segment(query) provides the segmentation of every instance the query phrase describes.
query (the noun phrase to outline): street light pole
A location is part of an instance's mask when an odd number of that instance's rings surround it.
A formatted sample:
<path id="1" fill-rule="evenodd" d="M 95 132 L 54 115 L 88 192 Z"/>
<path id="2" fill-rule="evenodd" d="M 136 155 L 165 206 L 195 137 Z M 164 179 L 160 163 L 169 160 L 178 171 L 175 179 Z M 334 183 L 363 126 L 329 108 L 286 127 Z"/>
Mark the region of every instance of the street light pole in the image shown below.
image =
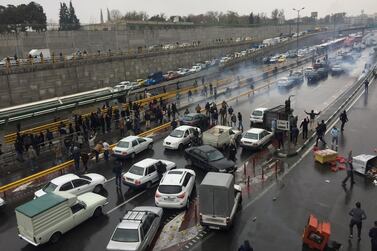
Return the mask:
<path id="1" fill-rule="evenodd" d="M 296 56 L 297 54 L 296 60 L 297 66 L 298 64 L 298 56 L 299 40 L 299 22 L 300 14 L 301 10 L 303 10 L 306 8 L 304 7 L 303 7 L 300 9 L 293 8 L 294 11 L 297 11 L 297 24 L 296 39 Z"/>

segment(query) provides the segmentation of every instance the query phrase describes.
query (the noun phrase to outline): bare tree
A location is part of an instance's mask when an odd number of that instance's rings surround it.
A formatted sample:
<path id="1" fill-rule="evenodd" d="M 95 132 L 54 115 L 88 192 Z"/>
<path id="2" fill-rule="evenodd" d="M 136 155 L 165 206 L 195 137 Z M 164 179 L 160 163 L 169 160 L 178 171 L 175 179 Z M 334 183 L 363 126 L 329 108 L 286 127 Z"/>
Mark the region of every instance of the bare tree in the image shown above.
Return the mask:
<path id="1" fill-rule="evenodd" d="M 112 21 L 116 21 L 121 20 L 123 16 L 122 17 L 122 13 L 119 10 L 115 9 L 114 9 L 110 11 L 110 16 Z"/>

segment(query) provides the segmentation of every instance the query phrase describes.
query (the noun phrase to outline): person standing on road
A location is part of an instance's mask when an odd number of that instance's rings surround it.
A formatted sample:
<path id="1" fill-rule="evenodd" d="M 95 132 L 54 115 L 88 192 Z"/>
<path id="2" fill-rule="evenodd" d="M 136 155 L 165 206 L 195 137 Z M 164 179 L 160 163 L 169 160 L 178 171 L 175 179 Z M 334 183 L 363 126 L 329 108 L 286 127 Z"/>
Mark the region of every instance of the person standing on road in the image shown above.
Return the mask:
<path id="1" fill-rule="evenodd" d="M 307 118 L 303 118 L 305 119 L 301 122 L 300 127 L 301 129 L 302 127 L 302 132 L 303 140 L 309 139 L 308 138 L 308 128 L 309 120 Z"/>
<path id="2" fill-rule="evenodd" d="M 115 164 L 113 168 L 113 172 L 115 175 L 115 181 L 117 188 L 117 189 L 121 189 L 121 184 L 122 170 L 122 166 L 118 161 L 116 162 L 115 163 Z"/>
<path id="3" fill-rule="evenodd" d="M 110 145 L 106 142 L 103 142 L 102 146 L 103 144 L 104 154 L 104 158 L 107 163 L 109 160 L 110 149 Z"/>
<path id="4" fill-rule="evenodd" d="M 237 146 L 236 148 L 235 142 L 232 142 L 229 146 L 229 159 L 235 162 L 236 162 Z"/>
<path id="5" fill-rule="evenodd" d="M 348 117 L 345 109 L 341 114 L 340 116 L 341 126 L 341 131 L 344 131 L 344 127 L 345 123 L 349 122 L 348 121 Z"/>
<path id="6" fill-rule="evenodd" d="M 196 113 L 201 113 L 201 108 L 200 104 L 198 104 L 195 109 L 196 111 Z"/>
<path id="7" fill-rule="evenodd" d="M 345 186 L 349 178 L 351 179 L 351 186 L 355 185 L 353 173 L 352 154 L 352 150 L 350 150 L 346 163 L 346 167 L 347 175 L 345 179 L 343 180 L 342 185 Z"/>
<path id="8" fill-rule="evenodd" d="M 374 227 L 372 227 L 369 231 L 369 236 L 371 239 L 371 245 L 372 249 L 371 250 L 373 251 L 377 251 L 377 221 L 374 222 Z"/>
<path id="9" fill-rule="evenodd" d="M 89 157 L 90 159 L 89 153 L 85 152 L 82 152 L 81 155 L 81 160 L 83 164 L 85 172 L 86 174 L 88 170 L 88 165 Z"/>
<path id="10" fill-rule="evenodd" d="M 326 144 L 326 143 L 323 138 L 324 134 L 325 136 L 326 128 L 326 123 L 325 125 L 324 120 L 322 120 L 321 124 L 318 124 L 316 128 L 316 134 L 317 136 L 316 141 L 316 145 L 314 146 L 318 147 L 318 142 L 321 141 L 325 146 Z"/>
<path id="11" fill-rule="evenodd" d="M 75 169 L 78 174 L 80 167 L 80 159 L 81 155 L 80 148 L 76 146 L 74 146 L 73 149 L 72 155 L 73 157 Z"/>
<path id="12" fill-rule="evenodd" d="M 367 217 L 364 210 L 362 209 L 361 208 L 361 204 L 360 202 L 356 202 L 356 207 L 350 210 L 349 215 L 351 216 L 351 220 L 349 225 L 350 229 L 350 233 L 349 238 L 352 239 L 353 237 L 353 227 L 356 225 L 358 232 L 358 241 L 362 240 L 361 239 L 362 221 L 366 219 Z"/>
<path id="13" fill-rule="evenodd" d="M 319 115 L 320 115 L 321 112 L 320 111 L 317 113 L 313 112 L 315 111 L 313 110 L 312 109 L 310 113 L 306 113 L 308 112 L 304 111 L 307 115 L 309 115 L 310 120 L 309 121 L 309 126 L 311 131 L 315 130 L 314 129 L 315 123 L 315 117 Z"/>
<path id="14" fill-rule="evenodd" d="M 331 149 L 336 151 L 338 150 L 338 146 L 339 132 L 338 128 L 335 125 L 331 130 L 330 132 L 332 140 L 331 138 Z"/>
<path id="15" fill-rule="evenodd" d="M 239 111 L 237 115 L 238 121 L 238 130 L 241 130 L 243 133 L 243 126 L 242 119 L 242 115 Z"/>
<path id="16" fill-rule="evenodd" d="M 368 92 L 369 82 L 370 81 L 366 80 L 364 82 L 365 92 Z"/>
<path id="17" fill-rule="evenodd" d="M 100 141 L 101 142 L 97 143 L 94 149 L 95 157 L 97 163 L 99 160 L 99 155 L 101 152 L 103 148 L 102 142 Z"/>
<path id="18" fill-rule="evenodd" d="M 30 167 L 33 172 L 36 166 L 36 162 L 37 154 L 33 146 L 30 146 L 27 151 L 27 154 L 29 162 Z"/>

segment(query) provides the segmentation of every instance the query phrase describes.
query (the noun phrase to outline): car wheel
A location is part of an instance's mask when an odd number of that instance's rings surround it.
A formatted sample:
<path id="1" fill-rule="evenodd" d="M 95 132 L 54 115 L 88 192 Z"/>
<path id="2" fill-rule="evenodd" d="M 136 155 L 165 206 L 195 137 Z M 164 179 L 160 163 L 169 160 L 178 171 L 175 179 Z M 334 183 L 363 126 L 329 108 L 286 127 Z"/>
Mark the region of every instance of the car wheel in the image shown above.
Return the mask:
<path id="1" fill-rule="evenodd" d="M 183 150 L 183 144 L 181 144 L 178 146 L 178 150 L 181 151 Z"/>
<path id="2" fill-rule="evenodd" d="M 148 183 L 147 181 L 146 188 L 146 189 L 150 189 L 152 185 L 152 183 L 150 180 Z"/>
<path id="3" fill-rule="evenodd" d="M 101 185 L 96 185 L 94 189 L 93 190 L 94 193 L 99 193 L 101 190 L 102 192 L 103 186 Z"/>
<path id="4" fill-rule="evenodd" d="M 130 157 L 132 159 L 136 158 L 135 157 L 135 153 L 132 153 Z"/>
<path id="5" fill-rule="evenodd" d="M 102 214 L 102 207 L 97 207 L 94 212 L 93 214 L 93 218 L 94 216 L 95 218 L 101 216 Z"/>
<path id="6" fill-rule="evenodd" d="M 57 232 L 53 234 L 50 238 L 50 242 L 53 244 L 57 243 L 60 239 L 61 235 L 61 233 L 59 232 Z"/>
<path id="7" fill-rule="evenodd" d="M 148 149 L 151 150 L 153 149 L 153 143 L 151 143 L 148 145 Z"/>

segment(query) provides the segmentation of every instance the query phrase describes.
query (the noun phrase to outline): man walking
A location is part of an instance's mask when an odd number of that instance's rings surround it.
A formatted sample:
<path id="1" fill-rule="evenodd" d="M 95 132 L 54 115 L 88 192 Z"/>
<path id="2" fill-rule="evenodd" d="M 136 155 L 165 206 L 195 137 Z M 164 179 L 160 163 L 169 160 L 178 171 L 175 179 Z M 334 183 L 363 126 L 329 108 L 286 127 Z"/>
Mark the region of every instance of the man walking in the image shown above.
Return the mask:
<path id="1" fill-rule="evenodd" d="M 308 139 L 308 128 L 309 120 L 307 118 L 303 118 L 305 119 L 301 122 L 300 127 L 301 129 L 302 127 L 302 135 L 304 140 Z"/>
<path id="2" fill-rule="evenodd" d="M 117 188 L 117 189 L 121 189 L 121 182 L 122 172 L 122 168 L 121 164 L 117 161 L 116 160 L 115 165 L 113 168 L 113 172 L 115 175 L 115 181 Z"/>
<path id="3" fill-rule="evenodd" d="M 344 131 L 344 127 L 345 123 L 349 122 L 348 121 L 348 119 L 347 114 L 345 109 L 341 114 L 340 116 L 341 126 L 341 131 Z"/>
<path id="4" fill-rule="evenodd" d="M 361 237 L 362 221 L 365 220 L 367 218 L 364 210 L 362 209 L 361 208 L 361 204 L 360 202 L 356 202 L 356 208 L 350 209 L 352 210 L 348 213 L 351 217 L 350 226 L 349 224 L 350 229 L 350 233 L 349 238 L 352 239 L 353 237 L 353 227 L 356 225 L 358 233 L 358 241 L 362 240 L 361 239 Z"/>
<path id="5" fill-rule="evenodd" d="M 342 183 L 344 187 L 349 178 L 351 179 L 351 186 L 353 186 L 355 184 L 354 179 L 353 172 L 352 155 L 352 150 L 350 150 L 346 163 L 347 176 L 346 177 Z"/>
<path id="6" fill-rule="evenodd" d="M 370 81 L 366 80 L 364 82 L 365 92 L 368 92 L 369 82 Z"/>
<path id="7" fill-rule="evenodd" d="M 316 136 L 317 134 L 316 145 L 315 144 L 316 148 L 318 146 L 318 142 L 321 141 L 325 146 L 326 144 L 326 143 L 323 138 L 324 135 L 326 131 L 326 123 L 325 125 L 324 120 L 322 120 L 321 124 L 318 124 L 317 128 L 316 126 Z"/>
<path id="8" fill-rule="evenodd" d="M 338 145 L 339 131 L 337 127 L 335 125 L 331 130 L 330 132 L 332 140 L 331 138 L 331 149 L 337 151 L 338 149 Z"/>
<path id="9" fill-rule="evenodd" d="M 238 130 L 241 130 L 243 133 L 243 126 L 242 119 L 242 115 L 239 111 L 237 115 L 238 119 Z"/>
<path id="10" fill-rule="evenodd" d="M 107 142 L 103 142 L 102 146 L 103 144 L 104 154 L 104 159 L 107 163 L 109 161 L 110 147 L 110 146 Z"/>
<path id="11" fill-rule="evenodd" d="M 371 243 L 372 251 L 377 251 L 377 221 L 374 222 L 374 227 L 371 228 L 369 232 L 369 236 L 371 239 Z"/>
<path id="12" fill-rule="evenodd" d="M 79 172 L 80 164 L 80 159 L 81 155 L 80 148 L 76 146 L 74 146 L 73 149 L 72 154 L 74 162 L 75 169 L 77 173 Z"/>

